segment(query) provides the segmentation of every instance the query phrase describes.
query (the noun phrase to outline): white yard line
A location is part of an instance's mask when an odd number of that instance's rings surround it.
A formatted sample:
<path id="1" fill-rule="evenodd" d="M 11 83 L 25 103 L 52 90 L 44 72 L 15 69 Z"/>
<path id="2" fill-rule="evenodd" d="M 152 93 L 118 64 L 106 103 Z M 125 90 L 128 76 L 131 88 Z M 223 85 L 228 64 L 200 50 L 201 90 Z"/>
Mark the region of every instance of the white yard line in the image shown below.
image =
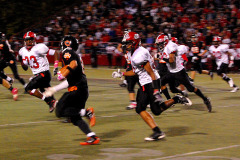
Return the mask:
<path id="1" fill-rule="evenodd" d="M 179 154 L 171 156 L 164 157 L 152 159 L 149 160 L 159 160 L 168 159 L 180 157 L 192 155 L 197 154 L 208 152 L 217 151 L 227 149 L 233 148 L 240 147 L 240 145 L 233 145 L 229 146 L 223 147 L 213 149 L 209 149 L 201 151 L 190 152 L 188 153 Z"/>

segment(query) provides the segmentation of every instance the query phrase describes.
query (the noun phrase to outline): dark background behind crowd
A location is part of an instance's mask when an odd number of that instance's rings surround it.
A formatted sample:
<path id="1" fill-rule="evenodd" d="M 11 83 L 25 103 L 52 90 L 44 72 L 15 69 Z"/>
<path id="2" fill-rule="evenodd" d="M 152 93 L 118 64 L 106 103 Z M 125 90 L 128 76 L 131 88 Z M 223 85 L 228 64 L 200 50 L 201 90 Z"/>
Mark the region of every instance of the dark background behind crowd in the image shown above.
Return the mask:
<path id="1" fill-rule="evenodd" d="M 79 48 L 79 53 L 89 53 L 100 54 L 107 53 L 106 48 L 108 44 L 113 45 L 117 48 L 117 43 L 121 42 L 124 30 L 131 30 L 139 33 L 142 39 L 142 43 L 151 50 L 154 50 L 154 42 L 157 35 L 161 32 L 166 32 L 178 38 L 179 43 L 187 43 L 190 39 L 192 34 L 196 34 L 201 42 L 205 42 L 206 45 L 210 45 L 213 36 L 217 35 L 222 37 L 223 41 L 230 44 L 234 48 L 240 48 L 240 0 L 190 0 L 186 1 L 182 0 L 86 0 L 66 0 L 58 1 L 54 0 L 34 1 L 26 1 L 29 3 L 23 3 L 23 1 L 8 1 L 2 0 L 0 14 L 1 16 L 0 31 L 5 32 L 14 49 L 17 50 L 22 44 L 22 37 L 25 32 L 29 30 L 37 33 L 37 41 L 42 42 L 53 48 L 59 48 L 59 42 L 64 35 L 70 34 L 77 38 L 81 44 Z"/>

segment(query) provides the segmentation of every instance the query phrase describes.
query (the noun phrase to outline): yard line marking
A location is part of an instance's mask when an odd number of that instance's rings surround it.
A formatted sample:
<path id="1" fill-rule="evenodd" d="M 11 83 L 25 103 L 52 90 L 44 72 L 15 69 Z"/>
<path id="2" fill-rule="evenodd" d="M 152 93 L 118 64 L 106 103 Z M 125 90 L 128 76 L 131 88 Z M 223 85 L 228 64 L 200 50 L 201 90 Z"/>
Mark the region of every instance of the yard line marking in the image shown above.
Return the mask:
<path id="1" fill-rule="evenodd" d="M 164 157 L 160 158 L 150 159 L 151 160 L 158 160 L 167 159 L 180 157 L 185 156 L 196 154 L 207 152 L 217 151 L 226 149 L 240 147 L 240 145 L 233 145 L 231 146 L 221 147 L 219 148 L 211 149 L 200 151 L 191 152 L 187 153 L 179 154 L 171 156 Z"/>
<path id="2" fill-rule="evenodd" d="M 46 123 L 51 122 L 62 121 L 60 120 L 54 120 L 50 121 L 45 121 L 31 122 L 20 123 L 10 124 L 6 124 L 0 125 L 0 127 L 11 126 L 15 126 L 24 125 L 33 124 Z"/>

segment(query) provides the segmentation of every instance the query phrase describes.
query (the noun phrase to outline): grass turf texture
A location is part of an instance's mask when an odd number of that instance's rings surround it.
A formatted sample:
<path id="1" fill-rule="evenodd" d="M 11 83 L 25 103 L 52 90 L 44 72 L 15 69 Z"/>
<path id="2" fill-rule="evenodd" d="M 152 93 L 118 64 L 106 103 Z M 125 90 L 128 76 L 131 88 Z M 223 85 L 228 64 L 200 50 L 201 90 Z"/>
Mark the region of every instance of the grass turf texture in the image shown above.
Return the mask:
<path id="1" fill-rule="evenodd" d="M 31 160 L 29 159 L 40 160 L 83 159 L 87 160 L 98 159 L 135 159 L 139 160 L 154 159 L 171 159 L 175 160 L 202 159 L 206 160 L 217 159 L 240 159 L 240 115 L 239 92 L 231 93 L 228 84 L 215 75 L 214 80 L 210 80 L 210 77 L 206 75 L 197 75 L 195 85 L 201 89 L 203 93 L 210 97 L 213 107 L 213 113 L 208 113 L 207 109 L 202 100 L 192 93 L 188 94 L 193 103 L 191 107 L 183 106 L 178 104 L 163 113 L 159 116 L 154 116 L 155 120 L 166 135 L 166 139 L 155 142 L 145 142 L 144 137 L 149 136 L 152 132 L 142 119 L 136 114 L 134 110 L 124 110 L 129 103 L 126 88 L 118 87 L 122 80 L 116 80 L 111 78 L 111 74 L 113 70 L 105 68 L 93 69 L 86 67 L 86 74 L 88 79 L 90 94 L 86 107 L 91 106 L 95 108 L 97 119 L 96 125 L 92 129 L 101 139 L 101 144 L 92 146 L 80 146 L 79 142 L 83 141 L 87 138 L 79 129 L 71 124 L 60 122 L 65 119 L 57 119 L 54 113 L 48 113 L 48 107 L 44 101 L 38 99 L 27 94 L 23 94 L 24 91 L 22 86 L 16 79 L 13 85 L 19 89 L 19 101 L 12 101 L 12 95 L 2 85 L 0 87 L 0 160 Z M 26 72 L 22 71 L 19 66 L 19 71 L 26 80 L 32 75 L 30 71 Z M 238 86 L 240 76 L 236 74 L 231 74 L 231 76 Z M 66 89 L 56 94 L 55 96 L 58 100 Z M 53 77 L 52 85 L 59 84 L 55 77 Z M 11 73 L 7 67 L 6 73 Z"/>

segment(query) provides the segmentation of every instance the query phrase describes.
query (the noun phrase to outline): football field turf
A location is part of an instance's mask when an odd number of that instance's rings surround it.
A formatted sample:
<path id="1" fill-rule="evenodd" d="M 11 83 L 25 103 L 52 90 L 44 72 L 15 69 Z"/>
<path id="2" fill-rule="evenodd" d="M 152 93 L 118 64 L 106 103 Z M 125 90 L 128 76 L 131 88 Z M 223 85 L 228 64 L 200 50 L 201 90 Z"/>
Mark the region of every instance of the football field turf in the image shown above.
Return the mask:
<path id="1" fill-rule="evenodd" d="M 233 93 L 228 92 L 231 90 L 228 84 L 215 75 L 212 81 L 208 75 L 197 75 L 195 85 L 201 89 L 203 93 L 210 97 L 213 107 L 212 113 L 208 113 L 207 109 L 202 100 L 194 94 L 190 92 L 189 97 L 193 103 L 191 107 L 178 104 L 164 112 L 159 116 L 154 116 L 155 120 L 159 126 L 166 134 L 166 138 L 162 140 L 153 142 L 145 142 L 144 138 L 152 133 L 151 130 L 134 110 L 126 110 L 125 107 L 129 104 L 128 99 L 128 94 L 126 88 L 119 87 L 121 80 L 112 79 L 110 74 L 114 71 L 106 68 L 92 69 L 87 67 L 86 72 L 88 80 L 90 95 L 86 107 L 93 106 L 95 109 L 97 123 L 92 129 L 101 139 L 100 145 L 84 146 L 79 145 L 79 142 L 85 141 L 86 137 L 77 127 L 69 123 L 62 123 L 63 119 L 56 118 L 55 113 L 48 113 L 48 106 L 43 101 L 24 93 L 22 85 L 15 79 L 14 85 L 19 89 L 19 101 L 13 101 L 10 92 L 0 85 L 0 160 L 76 160 L 80 159 L 89 160 L 147 160 L 145 159 L 158 160 L 166 159 L 175 160 L 240 160 L 240 91 Z M 240 75 L 236 74 L 229 74 L 237 85 L 240 85 Z M 26 82 L 31 75 L 30 71 L 26 72 L 20 70 L 20 74 L 24 74 L 24 78 Z M 54 95 L 58 100 L 66 90 L 64 90 Z M 52 85 L 59 84 L 55 77 L 53 77 Z M 12 73 L 7 68 L 6 73 Z"/>

